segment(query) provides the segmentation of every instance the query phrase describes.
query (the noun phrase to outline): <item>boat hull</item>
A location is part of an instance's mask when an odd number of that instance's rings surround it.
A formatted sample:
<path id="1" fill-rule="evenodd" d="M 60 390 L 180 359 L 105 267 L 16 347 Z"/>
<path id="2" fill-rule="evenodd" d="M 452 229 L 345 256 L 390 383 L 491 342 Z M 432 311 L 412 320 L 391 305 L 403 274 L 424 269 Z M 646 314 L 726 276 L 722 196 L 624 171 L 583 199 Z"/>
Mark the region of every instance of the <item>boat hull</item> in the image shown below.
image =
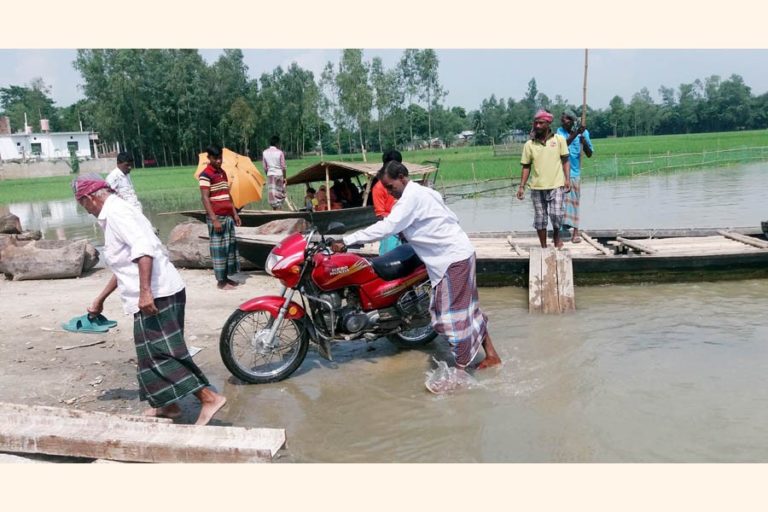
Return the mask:
<path id="1" fill-rule="evenodd" d="M 372 206 L 316 212 L 298 211 L 274 211 L 262 210 L 256 211 L 244 210 L 239 213 L 243 227 L 257 227 L 276 220 L 301 218 L 316 226 L 321 233 L 326 233 L 331 222 L 340 222 L 344 224 L 347 230 L 353 230 L 368 226 L 376 222 L 377 220 Z M 202 210 L 190 210 L 177 213 L 206 222 L 206 212 Z"/>

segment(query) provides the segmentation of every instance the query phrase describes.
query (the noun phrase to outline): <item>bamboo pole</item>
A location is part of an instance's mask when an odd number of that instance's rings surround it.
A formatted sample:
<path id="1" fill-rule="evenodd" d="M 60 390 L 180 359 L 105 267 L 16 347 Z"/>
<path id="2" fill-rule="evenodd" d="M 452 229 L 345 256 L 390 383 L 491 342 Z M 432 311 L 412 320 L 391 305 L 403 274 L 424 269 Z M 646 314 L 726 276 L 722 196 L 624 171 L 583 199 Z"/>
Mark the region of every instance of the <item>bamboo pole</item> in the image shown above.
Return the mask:
<path id="1" fill-rule="evenodd" d="M 583 100 L 581 116 L 581 126 L 586 126 L 586 119 L 587 97 L 587 87 L 588 65 L 588 49 L 585 49 L 584 58 L 584 67 L 583 90 Z M 579 165 L 580 171 L 581 169 L 582 155 L 584 151 L 583 144 L 580 144 Z"/>
<path id="2" fill-rule="evenodd" d="M 326 184 L 326 194 L 327 210 L 331 211 L 331 190 L 329 178 L 329 171 L 327 163 L 325 166 Z"/>

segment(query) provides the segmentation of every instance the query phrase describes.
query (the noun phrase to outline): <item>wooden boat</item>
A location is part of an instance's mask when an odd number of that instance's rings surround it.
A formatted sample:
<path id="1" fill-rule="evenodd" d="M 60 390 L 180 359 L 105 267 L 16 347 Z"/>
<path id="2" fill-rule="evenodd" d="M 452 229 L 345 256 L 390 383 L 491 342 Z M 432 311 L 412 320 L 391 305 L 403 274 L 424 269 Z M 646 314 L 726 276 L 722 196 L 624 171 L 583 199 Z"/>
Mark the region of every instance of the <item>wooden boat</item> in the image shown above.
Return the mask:
<path id="1" fill-rule="evenodd" d="M 381 163 L 359 163 L 330 161 L 316 163 L 286 180 L 287 185 L 309 185 L 314 182 L 324 182 L 329 190 L 333 180 L 349 177 L 357 179 L 359 185 L 365 184 L 365 191 L 363 199 L 363 206 L 333 210 L 311 212 L 306 210 L 284 211 L 262 210 L 242 210 L 239 214 L 243 226 L 256 227 L 275 220 L 301 218 L 318 227 L 321 232 L 325 232 L 331 222 L 342 222 L 348 229 L 353 230 L 368 226 L 376 222 L 373 206 L 368 204 L 371 182 L 381 167 Z M 438 169 L 437 165 L 428 164 L 424 165 L 404 162 L 411 176 L 422 183 L 433 184 Z M 177 213 L 205 222 L 207 213 L 203 210 L 186 210 Z"/>
<path id="2" fill-rule="evenodd" d="M 575 284 L 580 285 L 655 282 L 675 282 L 768 277 L 768 239 L 760 228 L 693 228 L 689 229 L 669 229 L 589 230 L 583 231 L 583 242 L 575 245 L 566 239 L 565 248 L 571 254 Z M 477 252 L 477 277 L 479 286 L 527 286 L 529 266 L 528 250 L 539 245 L 535 232 L 483 232 L 468 234 Z M 262 268 L 270 250 L 284 237 L 280 235 L 265 235 L 256 237 L 238 237 L 238 244 L 242 255 Z M 368 244 L 357 252 L 370 256 L 378 256 L 378 244 Z"/>

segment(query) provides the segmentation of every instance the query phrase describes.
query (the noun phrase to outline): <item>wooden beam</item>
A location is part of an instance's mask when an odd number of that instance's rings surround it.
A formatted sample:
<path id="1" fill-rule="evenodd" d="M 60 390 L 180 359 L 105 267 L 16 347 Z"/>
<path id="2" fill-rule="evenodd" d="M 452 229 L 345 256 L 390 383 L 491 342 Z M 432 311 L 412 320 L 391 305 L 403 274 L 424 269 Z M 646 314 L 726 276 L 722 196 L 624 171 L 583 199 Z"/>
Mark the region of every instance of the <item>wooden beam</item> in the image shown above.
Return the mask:
<path id="1" fill-rule="evenodd" d="M 0 451 L 23 453 L 33 453 L 138 462 L 269 462 L 285 443 L 285 430 L 280 429 L 179 425 L 147 420 L 143 416 L 130 417 L 46 407 L 0 403 Z"/>
<path id="2" fill-rule="evenodd" d="M 768 248 L 768 242 L 757 239 L 744 235 L 724 230 L 718 230 L 718 234 L 722 235 L 722 236 L 745 244 L 764 249 Z"/>
<path id="3" fill-rule="evenodd" d="M 546 314 L 559 313 L 560 311 L 559 299 L 557 281 L 557 261 L 554 248 L 549 247 L 542 250 L 542 312 Z"/>
<path id="4" fill-rule="evenodd" d="M 542 253 L 543 249 L 536 247 L 532 247 L 529 254 L 529 312 L 541 312 L 542 308 L 542 292 L 543 288 L 542 279 L 542 261 L 543 257 Z"/>
<path id="5" fill-rule="evenodd" d="M 622 244 L 636 250 L 650 254 L 656 254 L 657 251 L 646 246 L 636 241 L 627 239 L 619 236 L 615 239 Z"/>
<path id="6" fill-rule="evenodd" d="M 555 251 L 557 267 L 557 293 L 560 313 L 575 310 L 575 297 L 572 260 L 568 250 L 561 249 Z"/>
<path id="7" fill-rule="evenodd" d="M 604 254 L 610 256 L 614 254 L 611 250 L 596 241 L 584 231 L 580 231 L 580 235 L 582 239 L 590 245 Z"/>

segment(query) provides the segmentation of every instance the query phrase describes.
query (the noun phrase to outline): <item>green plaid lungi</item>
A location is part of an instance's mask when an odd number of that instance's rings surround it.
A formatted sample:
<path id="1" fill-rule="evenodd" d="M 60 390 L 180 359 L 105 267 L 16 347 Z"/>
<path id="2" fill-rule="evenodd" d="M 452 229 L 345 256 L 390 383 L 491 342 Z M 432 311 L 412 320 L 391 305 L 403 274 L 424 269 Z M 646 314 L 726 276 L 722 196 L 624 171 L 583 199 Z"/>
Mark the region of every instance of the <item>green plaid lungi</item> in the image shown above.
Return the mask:
<path id="1" fill-rule="evenodd" d="M 571 187 L 570 192 L 566 193 L 565 198 L 565 211 L 563 223 L 563 226 L 570 227 L 579 228 L 579 217 L 580 195 L 580 178 L 571 177 L 570 182 Z"/>
<path id="2" fill-rule="evenodd" d="M 207 220 L 209 230 L 210 250 L 213 266 L 214 273 L 217 281 L 222 282 L 227 280 L 227 276 L 232 275 L 240 271 L 240 266 L 235 235 L 235 224 L 233 218 L 228 216 L 216 216 L 223 227 L 222 232 L 218 233 L 214 230 L 212 220 Z"/>
<path id="3" fill-rule="evenodd" d="M 151 407 L 160 408 L 172 403 L 211 384 L 190 356 L 184 338 L 184 317 L 186 298 L 185 289 L 174 295 L 155 299 L 155 304 L 159 311 L 157 315 L 149 316 L 140 311 L 134 314 L 134 339 L 138 362 L 137 375 L 140 399 L 148 401 Z"/>

